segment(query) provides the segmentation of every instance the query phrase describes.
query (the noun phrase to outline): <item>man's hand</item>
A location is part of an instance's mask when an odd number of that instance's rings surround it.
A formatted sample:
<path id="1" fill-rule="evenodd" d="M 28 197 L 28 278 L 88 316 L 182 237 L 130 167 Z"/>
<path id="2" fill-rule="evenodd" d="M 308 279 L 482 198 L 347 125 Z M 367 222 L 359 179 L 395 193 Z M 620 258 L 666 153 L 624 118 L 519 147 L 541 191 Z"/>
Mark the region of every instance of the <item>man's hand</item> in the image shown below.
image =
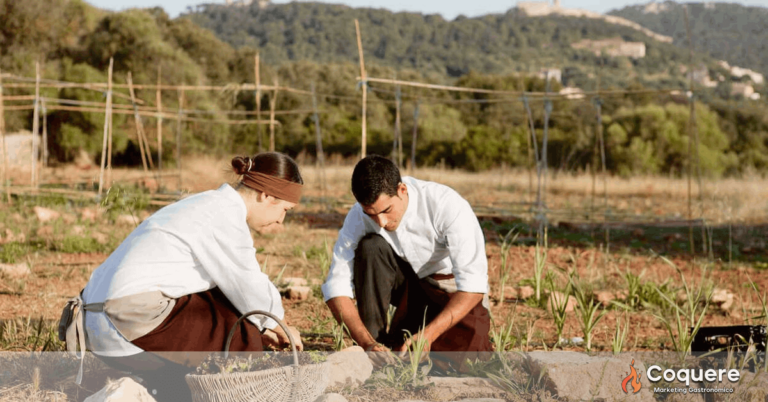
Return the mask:
<path id="1" fill-rule="evenodd" d="M 406 360 L 410 359 L 409 349 L 415 349 L 416 345 L 423 342 L 422 348 L 422 352 L 420 356 L 420 362 L 426 361 L 428 355 L 431 349 L 432 340 L 422 332 L 418 332 L 418 333 L 411 337 L 409 337 L 405 340 L 404 344 L 397 349 L 399 358 Z"/>
<path id="2" fill-rule="evenodd" d="M 275 349 L 281 349 L 285 347 L 290 347 L 290 340 L 287 334 L 283 331 L 282 327 L 278 326 L 273 329 L 266 329 L 262 335 L 262 343 L 265 345 Z M 303 351 L 303 344 L 299 332 L 295 327 L 287 326 L 293 337 L 297 351 Z"/>
<path id="3" fill-rule="evenodd" d="M 365 350 L 374 367 L 378 369 L 383 366 L 389 364 L 396 364 L 396 358 L 389 348 L 384 345 L 380 343 L 374 343 L 363 348 Z"/>

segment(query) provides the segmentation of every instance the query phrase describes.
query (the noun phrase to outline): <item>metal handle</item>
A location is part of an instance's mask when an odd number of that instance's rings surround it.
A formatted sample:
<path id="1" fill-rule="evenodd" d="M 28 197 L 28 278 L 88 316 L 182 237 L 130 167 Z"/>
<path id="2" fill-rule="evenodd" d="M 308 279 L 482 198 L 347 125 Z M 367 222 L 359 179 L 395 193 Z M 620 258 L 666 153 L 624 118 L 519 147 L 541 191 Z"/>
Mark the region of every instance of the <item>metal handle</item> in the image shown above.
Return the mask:
<path id="1" fill-rule="evenodd" d="M 243 314 L 236 322 L 229 333 L 226 341 L 224 353 L 224 359 L 228 359 L 230 344 L 235 332 L 238 328 L 241 322 L 246 318 L 252 315 L 257 315 L 255 314 L 263 315 L 277 322 L 285 332 L 289 339 L 293 353 L 294 367 L 299 365 L 298 355 L 293 337 L 287 326 L 277 317 L 271 313 L 259 310 L 255 310 Z"/>

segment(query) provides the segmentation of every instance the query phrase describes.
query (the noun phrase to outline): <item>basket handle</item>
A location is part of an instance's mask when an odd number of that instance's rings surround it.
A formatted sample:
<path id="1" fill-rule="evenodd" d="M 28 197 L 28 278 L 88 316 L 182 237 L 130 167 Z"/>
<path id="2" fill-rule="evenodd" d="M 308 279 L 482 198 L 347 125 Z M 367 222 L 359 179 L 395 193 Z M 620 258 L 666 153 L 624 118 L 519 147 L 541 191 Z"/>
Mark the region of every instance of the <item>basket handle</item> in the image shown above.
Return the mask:
<path id="1" fill-rule="evenodd" d="M 289 338 L 293 354 L 294 366 L 298 366 L 299 364 L 298 356 L 295 344 L 295 341 L 288 327 L 277 317 L 271 313 L 259 310 L 253 310 L 242 315 L 233 326 L 228 335 L 224 352 L 224 359 L 228 359 L 229 350 L 232 339 L 241 322 L 246 318 L 252 315 L 263 315 L 276 321 L 281 327 Z"/>

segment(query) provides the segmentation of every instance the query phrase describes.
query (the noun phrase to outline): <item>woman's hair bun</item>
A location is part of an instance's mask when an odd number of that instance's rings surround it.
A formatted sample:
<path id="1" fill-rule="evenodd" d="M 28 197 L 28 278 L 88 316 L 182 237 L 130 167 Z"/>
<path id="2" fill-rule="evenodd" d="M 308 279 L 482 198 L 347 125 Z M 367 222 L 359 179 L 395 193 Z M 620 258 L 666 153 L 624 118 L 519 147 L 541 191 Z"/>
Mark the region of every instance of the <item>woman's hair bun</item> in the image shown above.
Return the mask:
<path id="1" fill-rule="evenodd" d="M 250 157 L 245 157 L 237 156 L 232 159 L 231 164 L 234 173 L 238 175 L 242 175 L 248 172 L 249 167 L 252 166 L 252 161 Z"/>

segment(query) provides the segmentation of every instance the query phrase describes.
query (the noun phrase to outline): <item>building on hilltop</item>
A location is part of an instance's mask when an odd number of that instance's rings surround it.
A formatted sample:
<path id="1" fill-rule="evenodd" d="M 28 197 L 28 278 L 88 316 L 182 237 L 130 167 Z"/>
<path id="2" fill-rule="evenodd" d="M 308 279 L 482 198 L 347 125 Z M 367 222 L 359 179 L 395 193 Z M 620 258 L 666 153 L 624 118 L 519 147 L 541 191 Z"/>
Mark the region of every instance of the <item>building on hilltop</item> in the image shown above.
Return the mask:
<path id="1" fill-rule="evenodd" d="M 614 57 L 624 56 L 637 59 L 646 57 L 646 46 L 644 42 L 627 42 L 617 36 L 616 38 L 600 40 L 591 40 L 585 39 L 571 45 L 573 49 L 582 49 L 591 51 L 597 56 L 603 53 L 609 56 Z"/>

